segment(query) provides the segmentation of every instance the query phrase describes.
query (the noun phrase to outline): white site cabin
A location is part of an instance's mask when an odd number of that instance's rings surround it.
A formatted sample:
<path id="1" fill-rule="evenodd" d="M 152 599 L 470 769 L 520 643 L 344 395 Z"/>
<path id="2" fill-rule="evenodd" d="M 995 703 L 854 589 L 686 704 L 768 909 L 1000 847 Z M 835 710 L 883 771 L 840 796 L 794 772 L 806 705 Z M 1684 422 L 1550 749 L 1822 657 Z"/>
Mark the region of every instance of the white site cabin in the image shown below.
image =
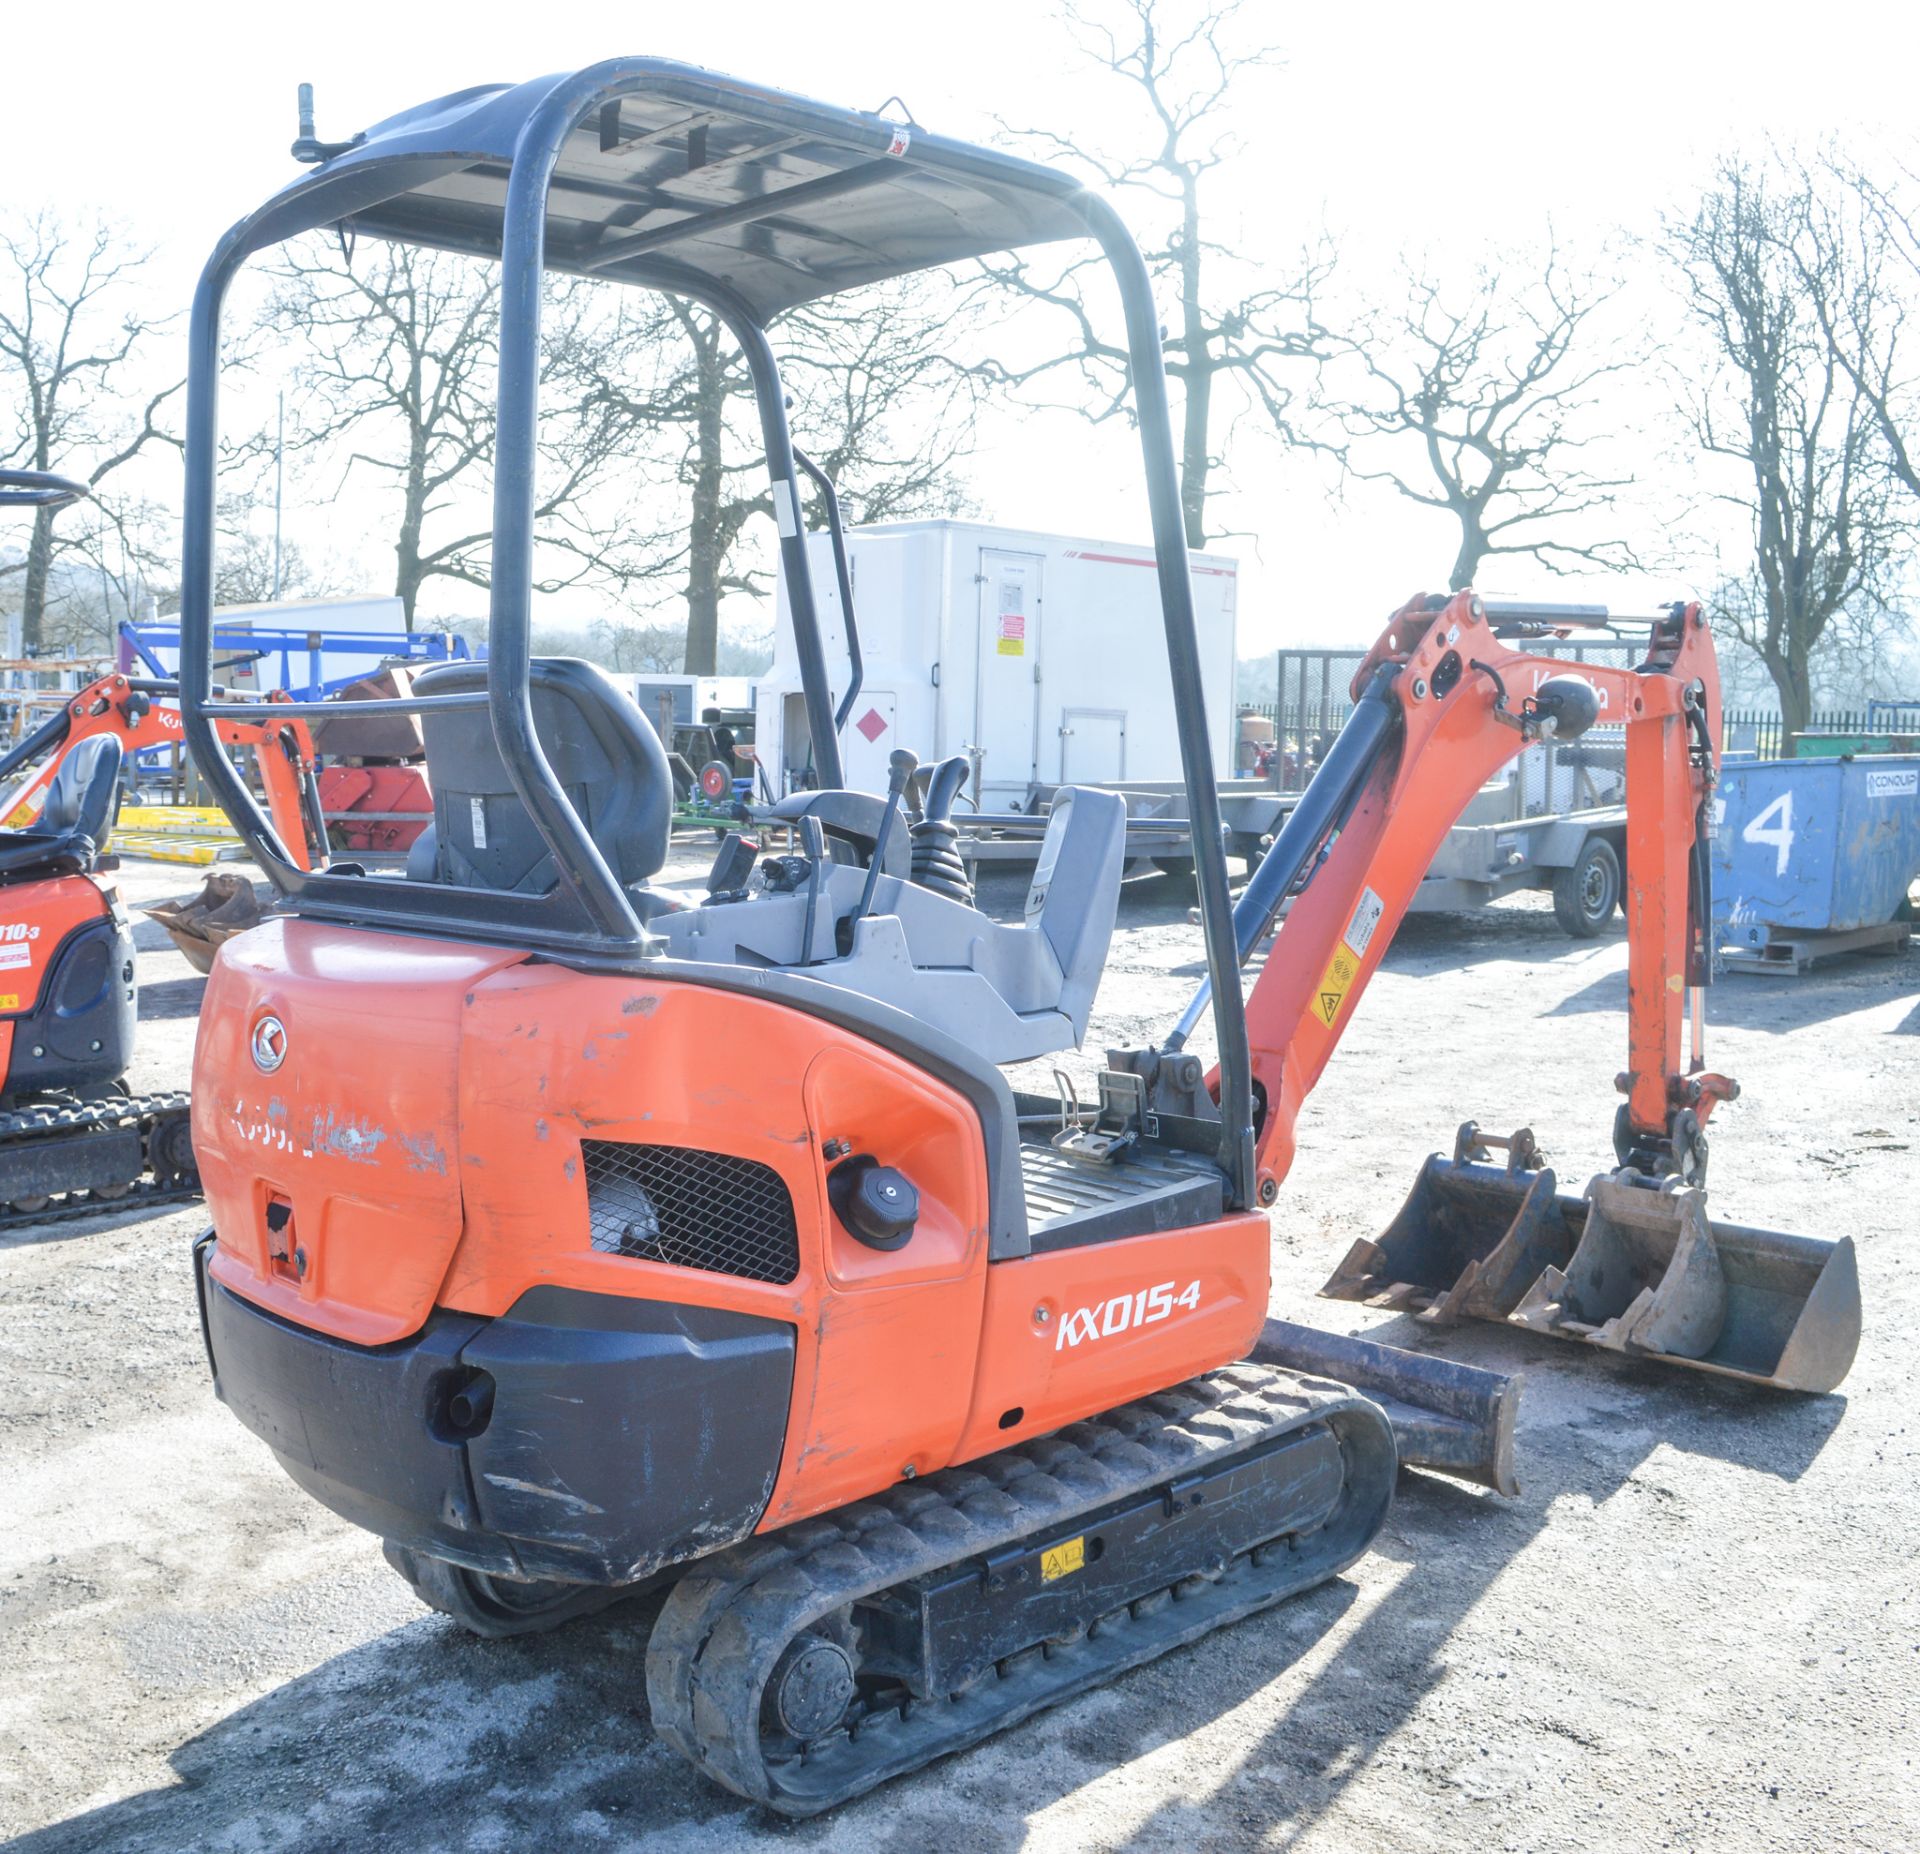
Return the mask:
<path id="1" fill-rule="evenodd" d="M 946 519 L 852 527 L 846 536 L 865 677 L 840 738 L 845 780 L 850 788 L 884 793 L 891 751 L 910 747 L 924 763 L 977 750 L 981 811 L 1027 810 L 1036 789 L 1062 784 L 1157 784 L 1180 781 L 1181 770 L 1153 550 L 1147 547 Z M 812 755 L 784 578 L 780 586 L 774 664 L 756 687 L 755 747 L 775 797 L 808 783 Z M 1216 771 L 1225 776 L 1232 755 L 1237 564 L 1225 555 L 1190 556 L 1207 713 Z M 829 537 L 817 532 L 807 542 L 823 644 L 836 707 L 847 685 L 848 650 Z"/>

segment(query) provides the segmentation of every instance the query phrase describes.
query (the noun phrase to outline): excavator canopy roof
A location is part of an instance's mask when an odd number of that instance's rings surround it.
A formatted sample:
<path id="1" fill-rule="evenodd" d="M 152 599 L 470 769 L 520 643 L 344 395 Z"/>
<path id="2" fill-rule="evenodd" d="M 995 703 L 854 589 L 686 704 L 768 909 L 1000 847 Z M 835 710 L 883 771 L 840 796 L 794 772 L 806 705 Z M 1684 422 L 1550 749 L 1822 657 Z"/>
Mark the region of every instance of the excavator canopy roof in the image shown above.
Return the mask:
<path id="1" fill-rule="evenodd" d="M 498 257 L 515 153 L 546 141 L 569 121 L 553 172 L 546 213 L 548 268 L 703 294 L 718 286 L 764 321 L 796 303 L 987 252 L 1087 235 L 1078 182 L 1060 172 L 866 113 L 843 110 L 665 60 L 634 58 L 511 86 L 477 86 L 381 121 L 233 229 L 231 257 L 318 227 Z"/>

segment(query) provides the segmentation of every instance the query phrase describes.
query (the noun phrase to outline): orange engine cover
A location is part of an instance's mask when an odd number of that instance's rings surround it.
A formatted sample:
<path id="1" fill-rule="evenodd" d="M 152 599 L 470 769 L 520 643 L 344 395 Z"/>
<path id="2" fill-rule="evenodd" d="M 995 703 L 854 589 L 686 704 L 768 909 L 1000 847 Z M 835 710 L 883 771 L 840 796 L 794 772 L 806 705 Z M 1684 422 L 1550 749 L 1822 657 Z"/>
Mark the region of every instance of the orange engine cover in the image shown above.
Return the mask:
<path id="1" fill-rule="evenodd" d="M 1260 1216 L 988 1265 L 988 1181 L 980 1121 L 960 1094 L 874 1042 L 776 1001 L 671 979 L 583 973 L 512 952 L 279 919 L 225 944 L 209 986 L 195 1066 L 194 1139 L 219 1241 L 210 1273 L 235 1294 L 304 1327 L 366 1347 L 407 1339 L 436 1308 L 487 1318 L 504 1316 L 529 1289 L 553 1287 L 755 1315 L 793 1328 L 793 1380 L 784 1451 L 761 1527 L 777 1526 L 1162 1387 L 1242 1353 L 1265 1315 L 1268 1235 Z M 593 1244 L 588 1170 L 641 1147 L 688 1163 L 749 1161 L 774 1173 L 792 1202 L 798 1249 L 790 1279 L 756 1279 Z M 910 1243 L 885 1252 L 856 1241 L 830 1207 L 826 1175 L 840 1151 L 870 1152 L 911 1179 L 921 1207 Z"/>

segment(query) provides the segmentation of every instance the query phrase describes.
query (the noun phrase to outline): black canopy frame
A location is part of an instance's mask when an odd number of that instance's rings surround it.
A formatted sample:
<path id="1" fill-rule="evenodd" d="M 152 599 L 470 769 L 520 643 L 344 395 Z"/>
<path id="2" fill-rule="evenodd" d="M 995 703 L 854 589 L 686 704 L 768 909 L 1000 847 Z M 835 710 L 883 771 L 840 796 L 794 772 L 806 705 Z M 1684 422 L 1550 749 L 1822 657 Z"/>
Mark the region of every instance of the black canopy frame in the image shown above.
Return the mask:
<path id="1" fill-rule="evenodd" d="M 648 961 L 648 938 L 638 914 L 557 781 L 534 731 L 530 662 L 541 289 L 545 269 L 596 275 L 682 294 L 713 309 L 742 347 L 753 380 L 817 772 L 823 786 L 843 779 L 783 391 L 766 323 L 795 304 L 992 251 L 1090 236 L 1105 254 L 1122 302 L 1187 795 L 1220 1061 L 1221 1157 L 1235 1206 L 1254 1201 L 1251 1069 L 1157 315 L 1145 262 L 1112 205 L 1057 169 L 668 61 L 636 57 L 528 83 L 463 91 L 380 123 L 234 226 L 214 249 L 196 290 L 190 330 L 180 676 L 184 729 L 197 764 L 283 900 L 303 914 L 371 927 L 519 943 L 575 964 L 635 969 Z M 211 710 L 220 317 L 231 282 L 251 255 L 305 232 L 326 228 L 498 259 L 502 279 L 487 690 L 362 704 L 368 713 L 484 707 L 515 788 L 551 853 L 560 879 L 546 896 L 517 895 L 296 866 L 216 741 Z M 228 718 L 315 716 L 321 704 L 225 702 Z"/>

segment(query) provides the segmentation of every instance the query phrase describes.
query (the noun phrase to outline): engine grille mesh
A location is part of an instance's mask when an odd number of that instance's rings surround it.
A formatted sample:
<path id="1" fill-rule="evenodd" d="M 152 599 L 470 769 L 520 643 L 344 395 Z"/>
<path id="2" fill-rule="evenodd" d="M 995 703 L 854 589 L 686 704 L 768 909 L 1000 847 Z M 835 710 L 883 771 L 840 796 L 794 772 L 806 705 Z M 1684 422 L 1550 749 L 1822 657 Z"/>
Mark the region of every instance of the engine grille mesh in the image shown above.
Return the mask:
<path id="1" fill-rule="evenodd" d="M 680 1147 L 587 1140 L 581 1143 L 588 1194 L 591 1245 L 596 1251 L 773 1283 L 790 1283 L 799 1273 L 797 1230 L 791 1197 L 779 1174 L 766 1165 L 732 1155 Z"/>

